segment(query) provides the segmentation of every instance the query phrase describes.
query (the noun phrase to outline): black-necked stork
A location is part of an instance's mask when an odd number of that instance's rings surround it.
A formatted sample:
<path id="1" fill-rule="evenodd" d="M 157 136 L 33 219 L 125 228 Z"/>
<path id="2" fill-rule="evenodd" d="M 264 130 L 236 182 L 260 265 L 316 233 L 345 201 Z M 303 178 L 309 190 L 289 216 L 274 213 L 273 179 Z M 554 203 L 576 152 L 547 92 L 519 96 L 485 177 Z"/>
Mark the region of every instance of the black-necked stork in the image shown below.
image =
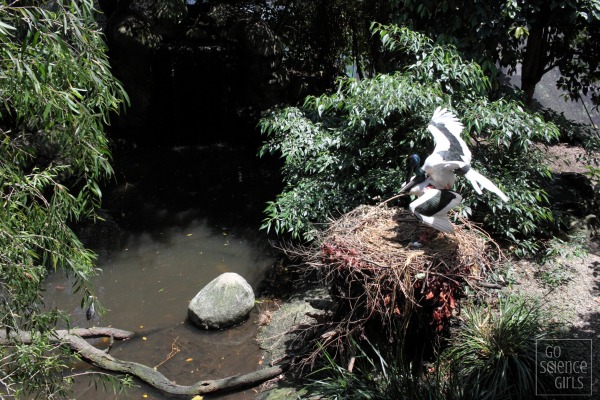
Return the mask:
<path id="1" fill-rule="evenodd" d="M 425 224 L 442 232 L 453 233 L 453 227 L 448 218 L 447 212 L 462 201 L 462 197 L 457 193 L 447 189 L 438 189 L 435 182 L 429 178 L 425 172 L 419 168 L 411 179 L 404 185 L 400 191 L 407 194 L 419 196 L 417 199 L 410 203 L 409 208 L 414 215 Z M 409 160 L 409 169 L 413 163 L 418 165 L 419 157 L 413 154 Z"/>
<path id="2" fill-rule="evenodd" d="M 412 213 L 421 221 L 426 225 L 439 231 L 449 233 L 453 233 L 454 229 L 448 218 L 447 212 L 461 202 L 462 198 L 458 193 L 445 189 L 437 189 L 436 184 L 424 171 L 420 166 L 420 160 L 417 154 L 413 154 L 407 161 L 407 181 L 399 192 L 412 195 L 419 196 L 417 199 L 410 203 L 409 208 Z M 421 246 L 421 242 L 427 239 L 428 235 L 424 232 L 415 243 L 410 244 L 413 246 Z"/>
<path id="3" fill-rule="evenodd" d="M 419 197 L 409 205 L 410 211 L 426 225 L 431 227 L 439 231 L 447 233 L 453 233 L 454 229 L 448 218 L 448 212 L 462 201 L 462 197 L 457 193 L 446 189 L 424 188 L 423 195 Z"/>
<path id="4" fill-rule="evenodd" d="M 436 189 L 451 189 L 456 179 L 455 175 L 465 176 L 478 194 L 482 194 L 482 187 L 496 194 L 504 201 L 508 201 L 508 197 L 492 182 L 471 167 L 471 153 L 466 144 L 460 135 L 464 127 L 455 115 L 446 109 L 437 107 L 427 128 L 433 136 L 435 144 L 435 148 L 432 154 L 425 159 L 422 169 L 434 183 Z"/>

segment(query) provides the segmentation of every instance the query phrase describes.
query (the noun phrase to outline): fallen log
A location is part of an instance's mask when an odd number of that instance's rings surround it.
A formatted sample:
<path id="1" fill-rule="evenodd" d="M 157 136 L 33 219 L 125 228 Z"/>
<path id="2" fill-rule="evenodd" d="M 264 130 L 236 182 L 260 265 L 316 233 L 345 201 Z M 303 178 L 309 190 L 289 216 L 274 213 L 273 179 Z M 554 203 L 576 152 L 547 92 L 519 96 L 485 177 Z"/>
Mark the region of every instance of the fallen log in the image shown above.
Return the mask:
<path id="1" fill-rule="evenodd" d="M 92 327 L 90 328 L 76 328 L 68 330 L 58 330 L 54 332 L 54 343 L 59 343 L 63 337 L 71 335 L 88 338 L 111 337 L 117 340 L 126 340 L 131 338 L 134 334 L 134 332 L 108 327 Z M 36 335 L 32 335 L 30 332 L 24 331 L 17 332 L 10 330 L 7 337 L 7 331 L 0 331 L 0 345 L 5 345 L 13 343 L 16 341 L 25 344 L 31 344 L 33 340 L 35 340 Z"/>
<path id="2" fill-rule="evenodd" d="M 228 391 L 253 386 L 276 377 L 285 371 L 288 365 L 279 365 L 258 370 L 249 373 L 213 380 L 200 381 L 192 385 L 179 385 L 165 377 L 162 373 L 148 366 L 135 362 L 120 360 L 97 348 L 87 342 L 84 338 L 105 337 L 110 337 L 117 340 L 127 340 L 133 336 L 133 332 L 107 327 L 97 327 L 93 328 L 82 328 L 67 330 L 56 330 L 53 341 L 66 345 L 73 351 L 79 354 L 81 359 L 99 368 L 109 371 L 128 374 L 136 377 L 168 395 L 179 397 L 187 397 L 223 391 Z M 0 345 L 6 345 L 17 342 L 29 344 L 35 340 L 36 335 L 29 332 L 8 332 L 0 332 Z"/>

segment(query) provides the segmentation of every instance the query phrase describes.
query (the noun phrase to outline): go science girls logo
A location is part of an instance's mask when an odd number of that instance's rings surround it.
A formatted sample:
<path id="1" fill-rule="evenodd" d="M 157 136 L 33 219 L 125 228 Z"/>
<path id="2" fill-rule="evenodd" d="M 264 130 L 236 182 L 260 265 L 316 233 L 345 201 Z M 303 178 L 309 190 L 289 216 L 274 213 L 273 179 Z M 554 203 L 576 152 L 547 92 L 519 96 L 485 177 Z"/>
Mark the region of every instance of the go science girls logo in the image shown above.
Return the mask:
<path id="1" fill-rule="evenodd" d="M 573 396 L 590 397 L 592 393 L 592 339 L 541 339 L 537 341 L 536 370 L 536 396 Z"/>

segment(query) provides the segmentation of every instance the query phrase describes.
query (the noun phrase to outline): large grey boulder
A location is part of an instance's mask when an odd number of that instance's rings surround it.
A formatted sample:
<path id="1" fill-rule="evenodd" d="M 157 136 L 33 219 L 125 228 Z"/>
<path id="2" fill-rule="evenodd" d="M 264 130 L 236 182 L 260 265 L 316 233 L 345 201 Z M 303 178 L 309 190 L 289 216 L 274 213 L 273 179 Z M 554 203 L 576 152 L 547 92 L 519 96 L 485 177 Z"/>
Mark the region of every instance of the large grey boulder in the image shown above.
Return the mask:
<path id="1" fill-rule="evenodd" d="M 206 329 L 221 329 L 238 323 L 246 319 L 254 306 L 255 298 L 254 293 L 251 287 L 243 277 L 236 273 L 224 273 L 207 284 L 191 301 L 188 307 L 188 315 L 190 319 L 196 326 Z"/>

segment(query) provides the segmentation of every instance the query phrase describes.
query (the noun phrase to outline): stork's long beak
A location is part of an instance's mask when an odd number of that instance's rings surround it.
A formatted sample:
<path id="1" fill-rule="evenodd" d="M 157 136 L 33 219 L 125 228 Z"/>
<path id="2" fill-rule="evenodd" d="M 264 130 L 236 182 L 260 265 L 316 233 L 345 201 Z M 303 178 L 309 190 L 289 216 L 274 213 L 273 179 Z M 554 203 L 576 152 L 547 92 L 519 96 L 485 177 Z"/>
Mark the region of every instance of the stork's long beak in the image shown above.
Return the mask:
<path id="1" fill-rule="evenodd" d="M 400 193 L 404 193 L 408 192 L 411 188 L 415 186 L 416 183 L 414 179 L 409 179 L 408 181 L 404 183 L 404 184 L 400 190 Z"/>
<path id="2" fill-rule="evenodd" d="M 409 165 L 407 166 L 405 178 L 405 186 L 409 184 L 411 181 L 413 177 L 415 168 L 413 164 L 409 162 Z"/>
<path id="3" fill-rule="evenodd" d="M 413 182 L 415 179 L 414 173 L 417 166 L 415 160 L 412 158 L 415 156 L 409 156 L 406 161 L 406 167 L 405 182 L 403 186 L 400 190 L 400 194 L 406 192 L 412 188 L 418 182 Z"/>
<path id="4" fill-rule="evenodd" d="M 406 193 L 410 191 L 410 189 L 417 185 L 421 183 L 426 179 L 427 179 L 425 175 L 415 175 L 407 181 L 404 185 L 400 190 L 400 193 Z"/>

